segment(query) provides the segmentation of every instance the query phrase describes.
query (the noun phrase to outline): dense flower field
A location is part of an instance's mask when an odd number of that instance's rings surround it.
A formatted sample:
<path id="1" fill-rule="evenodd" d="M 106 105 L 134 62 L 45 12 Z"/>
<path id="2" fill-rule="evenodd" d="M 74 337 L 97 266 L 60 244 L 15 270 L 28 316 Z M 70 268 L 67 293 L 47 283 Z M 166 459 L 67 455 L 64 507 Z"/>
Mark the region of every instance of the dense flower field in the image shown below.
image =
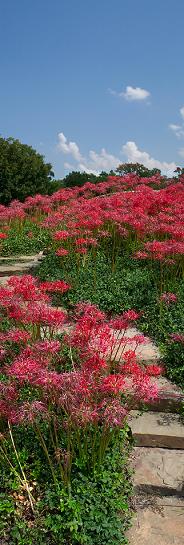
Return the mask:
<path id="1" fill-rule="evenodd" d="M 179 276 L 183 276 L 184 232 L 184 180 L 170 182 L 166 187 L 161 190 L 152 188 L 162 182 L 158 177 L 138 179 L 134 174 L 120 178 L 115 177 L 96 185 L 88 183 L 81 188 L 64 189 L 54 193 L 51 197 L 38 195 L 26 199 L 24 204 L 14 200 L 9 207 L 0 206 L 1 241 L 6 240 L 10 236 L 12 229 L 20 233 L 26 228 L 27 238 L 31 240 L 34 236 L 35 225 L 42 234 L 43 238 L 48 241 L 49 248 L 53 247 L 59 257 L 66 258 L 71 252 L 78 260 L 78 253 L 82 259 L 92 251 L 95 255 L 96 248 L 105 247 L 107 242 L 111 239 L 111 252 L 112 266 L 115 266 L 116 257 L 123 248 L 133 249 L 135 259 L 147 259 L 151 261 L 157 260 L 164 275 L 171 270 Z M 7 243 L 1 247 L 4 254 L 6 251 Z"/>
<path id="2" fill-rule="evenodd" d="M 111 498 L 113 488 L 109 471 L 117 477 L 121 456 L 125 461 L 129 434 L 127 420 L 130 410 L 154 402 L 158 394 L 153 377 L 169 370 L 169 357 L 175 362 L 174 372 L 170 368 L 170 375 L 179 382 L 183 376 L 183 327 L 181 317 L 183 310 L 184 246 L 184 178 L 167 182 L 157 176 L 147 179 L 132 175 L 113 177 L 96 185 L 87 183 L 81 188 L 63 189 L 50 196 L 28 197 L 23 204 L 15 200 L 9 207 L 0 206 L 0 248 L 2 256 L 20 254 L 43 250 L 46 255 L 37 276 L 12 277 L 6 287 L 0 287 L 1 341 L 0 358 L 1 364 L 0 399 L 1 427 L 0 455 L 6 466 L 3 481 L 6 485 L 7 466 L 15 478 L 14 487 L 22 490 L 23 506 L 20 511 L 34 535 L 29 543 L 45 543 L 56 544 L 112 544 L 123 543 L 123 516 L 119 517 L 118 512 L 126 512 L 127 504 L 126 491 L 121 502 Z M 126 330 L 138 321 L 142 328 L 167 343 L 168 365 L 146 365 L 137 359 L 135 350 L 130 349 L 130 341 L 138 345 L 146 341 L 144 335 L 137 334 L 130 340 Z M 125 291 L 126 310 L 123 301 L 123 290 L 118 293 L 120 314 L 115 313 L 116 304 L 108 306 L 110 290 L 103 291 L 109 269 L 112 288 L 116 290 L 123 274 L 129 284 Z M 103 483 L 109 492 L 105 496 L 106 513 L 102 522 L 101 504 L 96 505 L 94 498 L 102 498 Z M 18 543 L 26 533 L 25 527 L 20 531 L 20 523 L 13 523 L 15 534 L 19 525 L 19 537 L 10 543 Z M 95 492 L 88 507 L 78 497 L 79 489 L 83 497 L 90 496 L 95 485 Z M 72 303 L 72 295 L 78 285 L 85 295 Z M 137 302 L 139 295 L 135 290 L 136 276 L 140 278 L 141 296 L 139 310 Z M 121 487 L 125 492 L 127 484 L 121 468 Z M 45 471 L 47 475 L 49 489 L 45 488 Z M 34 453 L 33 459 L 30 449 L 30 436 Z M 128 303 L 135 299 L 135 309 Z M 90 274 L 90 281 L 90 296 L 87 282 Z M 99 297 L 99 282 L 103 293 Z M 86 518 L 92 521 L 88 527 Z M 92 503 L 96 510 L 92 513 Z"/>

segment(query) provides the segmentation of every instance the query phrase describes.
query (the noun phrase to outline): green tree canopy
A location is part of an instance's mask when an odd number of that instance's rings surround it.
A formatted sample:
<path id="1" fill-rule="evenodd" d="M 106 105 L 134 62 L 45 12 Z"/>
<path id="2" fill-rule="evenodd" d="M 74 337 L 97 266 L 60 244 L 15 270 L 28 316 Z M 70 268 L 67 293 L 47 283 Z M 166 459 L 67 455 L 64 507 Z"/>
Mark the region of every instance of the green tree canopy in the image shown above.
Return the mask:
<path id="1" fill-rule="evenodd" d="M 66 176 L 62 181 L 65 187 L 69 187 L 82 186 L 87 182 L 93 183 L 97 183 L 101 181 L 106 180 L 108 176 L 108 172 L 103 171 L 98 175 L 92 174 L 94 173 L 89 173 L 77 171 L 73 171 L 67 175 Z"/>
<path id="2" fill-rule="evenodd" d="M 122 163 L 117 167 L 116 172 L 120 175 L 130 174 L 130 173 L 138 175 L 142 177 L 151 177 L 156 175 L 157 174 L 161 174 L 161 171 L 158 169 L 157 168 L 149 169 L 142 164 L 138 163 Z"/>
<path id="3" fill-rule="evenodd" d="M 93 174 L 89 174 L 85 172 L 76 171 L 73 171 L 68 174 L 68 176 L 67 174 L 63 180 L 63 183 L 65 187 L 69 187 L 82 186 L 87 182 L 95 182 L 97 177 Z"/>
<path id="4" fill-rule="evenodd" d="M 11 138 L 5 139 L 0 137 L 0 202 L 3 204 L 8 204 L 12 199 L 16 199 L 23 201 L 26 197 L 35 195 L 36 193 L 45 194 L 49 192 L 49 188 L 52 184 L 51 180 L 54 175 L 52 171 L 52 164 L 44 162 L 44 157 L 38 153 L 30 146 L 21 143 L 19 140 Z"/>
<path id="5" fill-rule="evenodd" d="M 176 176 L 179 177 L 184 175 L 184 167 L 177 167 L 175 171 L 173 172 L 176 173 Z"/>

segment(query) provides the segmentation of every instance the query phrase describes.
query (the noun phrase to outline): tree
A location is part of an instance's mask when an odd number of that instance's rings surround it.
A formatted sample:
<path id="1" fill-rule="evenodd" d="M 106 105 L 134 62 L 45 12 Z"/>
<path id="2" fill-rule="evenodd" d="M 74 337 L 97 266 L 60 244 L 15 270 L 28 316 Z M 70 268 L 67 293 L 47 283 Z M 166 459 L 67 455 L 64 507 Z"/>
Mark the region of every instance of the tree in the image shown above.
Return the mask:
<path id="1" fill-rule="evenodd" d="M 63 183 L 65 187 L 69 187 L 82 186 L 87 182 L 95 182 L 97 177 L 93 174 L 89 174 L 85 172 L 75 171 L 73 171 L 67 175 L 66 176 L 63 180 Z"/>
<path id="2" fill-rule="evenodd" d="M 52 180 L 49 184 L 48 191 L 47 190 L 48 195 L 51 195 L 59 190 L 64 188 L 63 180 L 61 179 L 56 179 Z"/>
<path id="3" fill-rule="evenodd" d="M 62 181 L 65 187 L 73 187 L 77 186 L 81 187 L 82 186 L 86 183 L 88 182 L 92 183 L 96 183 L 107 180 L 109 174 L 103 170 L 99 175 L 95 175 L 94 173 L 89 173 L 77 171 L 73 171 L 67 175 Z"/>
<path id="4" fill-rule="evenodd" d="M 51 180 L 54 175 L 52 171 L 52 164 L 44 162 L 44 157 L 38 153 L 30 146 L 21 143 L 18 139 L 8 138 L 9 139 L 0 138 L 0 202 L 3 204 L 8 204 L 13 198 L 22 201 L 28 196 L 32 196 L 37 193 L 46 194 L 49 190 L 50 185 L 52 184 Z"/>
<path id="5" fill-rule="evenodd" d="M 140 176 L 141 177 L 150 177 L 161 174 L 161 172 L 159 169 L 155 168 L 151 169 L 151 170 L 147 168 L 142 164 L 138 163 L 122 163 L 117 167 L 116 172 L 120 175 L 131 174 L 135 174 Z"/>
<path id="6" fill-rule="evenodd" d="M 173 172 L 176 173 L 176 177 L 181 178 L 179 177 L 184 175 L 184 168 L 182 167 L 177 167 L 175 171 Z"/>

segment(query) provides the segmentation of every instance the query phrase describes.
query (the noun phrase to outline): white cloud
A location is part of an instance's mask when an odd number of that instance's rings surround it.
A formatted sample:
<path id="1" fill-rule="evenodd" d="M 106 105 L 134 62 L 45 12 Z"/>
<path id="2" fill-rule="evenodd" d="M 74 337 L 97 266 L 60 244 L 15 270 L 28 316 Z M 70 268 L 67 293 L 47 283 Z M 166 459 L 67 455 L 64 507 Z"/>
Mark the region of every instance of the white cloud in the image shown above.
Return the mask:
<path id="1" fill-rule="evenodd" d="M 151 157 L 147 152 L 139 150 L 135 142 L 131 141 L 129 141 L 124 145 L 123 146 L 123 152 L 128 160 L 128 162 L 132 162 L 134 163 L 138 162 L 143 164 L 148 168 L 152 169 L 153 168 L 157 168 L 161 170 L 163 172 L 167 174 L 172 174 L 176 167 L 176 164 L 173 162 L 169 163 L 164 161 L 162 162 Z"/>
<path id="2" fill-rule="evenodd" d="M 125 92 L 124 91 L 120 92 L 118 92 L 110 88 L 109 90 L 110 94 L 124 98 L 129 101 L 141 101 L 145 100 L 150 96 L 150 92 L 142 88 L 138 87 L 127 86 Z"/>
<path id="3" fill-rule="evenodd" d="M 105 148 L 102 148 L 98 154 L 95 150 L 90 150 L 87 157 L 83 157 L 76 142 L 68 142 L 67 139 L 63 133 L 59 133 L 58 137 L 59 141 L 58 148 L 63 154 L 67 154 L 75 159 L 75 166 L 67 162 L 64 163 L 64 167 L 69 170 L 79 170 L 83 172 L 98 174 L 103 170 L 106 171 L 115 170 L 119 164 L 125 161 L 134 163 L 138 162 L 143 164 L 150 169 L 154 168 L 158 168 L 163 172 L 169 175 L 172 174 L 176 167 L 174 162 L 169 163 L 164 161 L 162 162 L 153 158 L 145 151 L 139 150 L 135 142 L 131 141 L 126 142 L 122 147 L 119 157 L 107 152 Z M 121 158 L 123 153 L 124 159 Z"/>
<path id="4" fill-rule="evenodd" d="M 83 171 L 90 173 L 99 174 L 103 170 L 108 171 L 116 168 L 121 161 L 119 158 L 107 152 L 103 147 L 99 153 L 91 149 L 87 158 L 83 157 L 80 151 L 78 146 L 75 142 L 71 142 L 67 140 L 66 136 L 62 132 L 58 134 L 58 144 L 57 146 L 59 151 L 66 155 L 69 155 L 75 159 L 77 166 L 72 165 L 67 162 L 64 163 L 64 167 L 69 170 L 77 168 L 78 170 Z"/>
<path id="5" fill-rule="evenodd" d="M 99 154 L 92 150 L 89 152 L 89 156 L 92 164 L 97 168 L 101 170 L 110 170 L 116 168 L 119 163 L 119 158 L 118 158 L 113 155 L 108 153 L 103 147 Z"/>
<path id="6" fill-rule="evenodd" d="M 184 135 L 184 126 L 175 124 L 170 123 L 172 124 L 169 124 L 169 128 L 171 129 L 177 138 L 182 138 Z"/>
<path id="7" fill-rule="evenodd" d="M 184 106 L 180 108 L 180 113 L 182 118 L 184 119 Z"/>
<path id="8" fill-rule="evenodd" d="M 150 96 L 150 92 L 149 92 L 146 90 L 139 87 L 136 87 L 134 88 L 130 86 L 127 86 L 126 88 L 126 92 L 121 95 L 125 97 L 124 98 L 130 101 L 139 100 L 137 101 L 144 100 Z"/>
<path id="9" fill-rule="evenodd" d="M 74 167 L 71 163 L 67 162 L 64 163 L 64 167 L 66 170 L 70 170 L 70 171 L 74 169 Z"/>
<path id="10" fill-rule="evenodd" d="M 81 154 L 80 153 L 78 145 L 74 142 L 68 142 L 67 139 L 63 133 L 62 132 L 58 134 L 58 141 L 59 139 L 58 145 L 58 149 L 64 153 L 65 154 L 70 154 L 76 161 L 80 161 L 83 159 Z"/>

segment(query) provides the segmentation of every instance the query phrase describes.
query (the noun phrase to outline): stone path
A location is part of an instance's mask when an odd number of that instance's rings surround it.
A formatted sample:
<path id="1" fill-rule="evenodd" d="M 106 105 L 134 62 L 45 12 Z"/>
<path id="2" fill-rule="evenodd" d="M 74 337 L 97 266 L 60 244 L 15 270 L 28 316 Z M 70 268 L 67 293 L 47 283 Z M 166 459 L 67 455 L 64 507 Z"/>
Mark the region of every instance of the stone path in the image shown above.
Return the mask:
<path id="1" fill-rule="evenodd" d="M 132 529 L 127 534 L 129 545 L 184 545 L 184 502 L 176 498 L 164 498 L 154 497 L 154 501 L 150 498 L 142 499 L 142 501 L 137 502 L 136 509 L 136 517 L 134 521 Z"/>
<path id="2" fill-rule="evenodd" d="M 25 255 L 17 256 L 6 257 L 2 256 L 0 258 L 0 283 L 1 285 L 5 285 L 9 278 L 13 275 L 19 275 L 29 273 L 36 266 L 43 257 L 43 252 L 30 256 L 23 256 Z"/>
<path id="3" fill-rule="evenodd" d="M 174 496 L 181 497 L 184 493 L 184 450 L 180 449 L 175 449 L 169 450 L 165 448 L 135 447 L 133 450 L 131 464 L 135 471 L 134 478 L 135 493 L 159 494 L 163 493 L 167 496 Z"/>
<path id="4" fill-rule="evenodd" d="M 136 411 L 132 412 L 130 423 L 133 435 L 137 446 L 134 447 L 130 462 L 132 468 L 134 472 L 133 480 L 134 484 L 134 491 L 133 504 L 134 514 L 132 526 L 127 533 L 127 537 L 129 545 L 184 545 L 184 426 L 178 414 L 167 412 L 173 409 L 172 403 L 165 406 L 165 412 L 149 412 L 137 417 Z M 177 388 L 172 386 L 167 389 L 172 402 L 172 396 L 176 394 Z M 178 399 L 182 399 L 182 393 L 179 389 L 178 394 Z M 158 379 L 161 380 L 166 382 L 166 379 Z"/>
<path id="5" fill-rule="evenodd" d="M 159 394 L 156 404 L 148 406 L 149 411 L 141 415 L 136 411 L 132 411 L 129 422 L 136 445 L 133 450 L 130 462 L 133 470 L 133 476 L 134 489 L 133 504 L 134 514 L 132 526 L 127 535 L 129 545 L 184 545 L 184 426 L 181 421 L 178 411 L 184 401 L 184 394 L 181 389 L 164 377 L 152 380 L 158 384 Z M 128 348 L 136 351 L 137 357 L 147 363 L 157 363 L 161 359 L 159 351 L 155 345 L 149 340 L 145 343 L 136 347 L 134 340 L 128 344 Z M 136 328 L 130 328 L 123 337 L 132 338 L 140 333 Z M 117 361 L 121 354 L 121 348 L 116 356 Z M 120 338 L 119 331 L 116 336 Z"/>
<path id="6" fill-rule="evenodd" d="M 132 411 L 130 419 L 130 424 L 134 438 L 135 438 L 137 446 L 148 447 L 161 447 L 169 449 L 184 449 L 184 426 L 179 415 L 171 413 L 161 412 L 144 412 L 141 416 L 137 416 L 138 413 L 136 411 Z"/>
<path id="7" fill-rule="evenodd" d="M 179 450 L 173 449 L 172 451 L 162 448 L 134 447 L 132 455 L 131 464 L 134 471 L 134 490 L 135 494 L 134 501 L 134 505 L 135 513 L 132 528 L 128 531 L 127 536 L 130 545 L 184 545 L 184 450 Z"/>
<path id="8" fill-rule="evenodd" d="M 136 410 L 131 413 L 130 424 L 133 436 L 136 441 L 136 445 L 133 450 L 130 462 L 134 472 L 134 489 L 133 504 L 134 514 L 132 526 L 127 533 L 128 545 L 184 545 L 184 427 L 177 413 L 179 407 L 184 401 L 184 395 L 182 391 L 165 378 L 157 378 L 159 390 L 159 397 L 157 403 L 150 407 L 150 411 L 138 416 Z M 9 258 L 0 257 L 0 285 L 5 285 L 9 277 L 15 274 L 20 274 L 30 273 L 33 267 L 37 265 L 43 254 L 41 253 L 33 256 L 17 256 Z M 160 355 L 156 346 L 150 340 L 136 348 L 138 358 L 150 363 L 159 361 Z M 125 333 L 130 339 L 140 333 L 135 328 L 131 328 Z M 129 343 L 128 348 L 133 350 L 135 346 L 134 340 Z"/>

